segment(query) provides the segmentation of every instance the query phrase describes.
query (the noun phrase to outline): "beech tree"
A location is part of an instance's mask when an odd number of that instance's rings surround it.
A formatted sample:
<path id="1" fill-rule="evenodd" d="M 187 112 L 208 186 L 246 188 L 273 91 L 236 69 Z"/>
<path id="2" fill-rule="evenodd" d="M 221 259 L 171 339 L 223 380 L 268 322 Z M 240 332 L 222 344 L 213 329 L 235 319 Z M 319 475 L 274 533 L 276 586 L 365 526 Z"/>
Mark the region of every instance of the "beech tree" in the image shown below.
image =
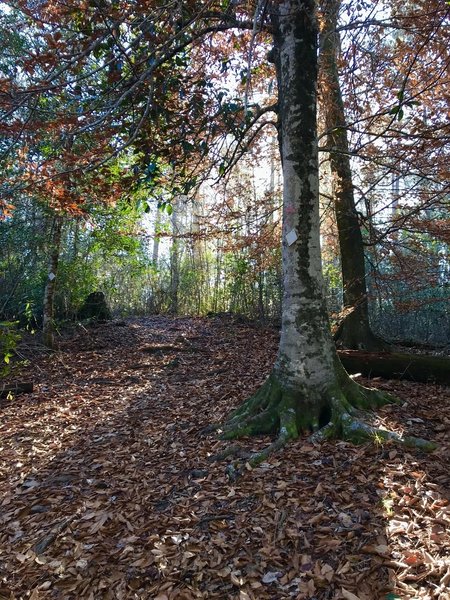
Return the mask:
<path id="1" fill-rule="evenodd" d="M 311 0 L 300 4 L 294 0 L 286 0 L 272 6 L 272 21 L 274 45 L 274 58 L 277 71 L 281 158 L 283 171 L 283 230 L 282 251 L 284 294 L 283 298 L 281 338 L 276 362 L 265 384 L 235 412 L 224 426 L 224 436 L 230 439 L 250 434 L 279 432 L 273 444 L 252 458 L 254 464 L 263 460 L 266 456 L 306 430 L 318 431 L 321 437 L 339 436 L 356 441 L 371 439 L 377 434 L 385 438 L 399 438 L 395 434 L 379 431 L 359 420 L 355 415 L 356 409 L 373 408 L 391 400 L 385 393 L 360 386 L 349 377 L 339 362 L 330 331 L 324 297 L 320 246 L 318 152 L 316 115 L 317 97 L 317 50 L 318 30 L 315 1 Z M 404 438 L 406 443 L 420 443 L 416 440 Z"/>
<path id="2" fill-rule="evenodd" d="M 275 66 L 278 89 L 278 129 L 283 178 L 283 210 L 282 255 L 284 289 L 280 346 L 275 364 L 265 384 L 235 412 L 223 426 L 224 437 L 231 438 L 260 433 L 274 433 L 278 436 L 273 444 L 252 459 L 254 464 L 304 431 L 313 431 L 322 437 L 341 437 L 355 441 L 371 440 L 375 435 L 430 449 L 426 442 L 375 429 L 357 417 L 358 409 L 373 408 L 391 400 L 385 393 L 358 385 L 346 373 L 338 359 L 329 327 L 322 274 L 319 223 L 318 145 L 316 125 L 318 28 L 315 0 L 261 2 L 247 15 L 245 7 L 192 2 L 170 7 L 147 4 L 139 9 L 128 3 L 85 7 L 81 10 L 70 3 L 53 2 L 37 8 L 26 7 L 27 12 L 37 11 L 45 29 L 48 51 L 33 59 L 51 71 L 30 93 L 43 94 L 45 90 L 67 86 L 74 91 L 81 114 L 76 109 L 67 117 L 59 115 L 61 128 L 74 136 L 90 134 L 101 141 L 97 150 L 80 158 L 66 157 L 65 164 L 79 170 L 104 163 L 110 155 L 133 145 L 142 158 L 147 178 L 174 185 L 174 194 L 184 193 L 193 185 L 209 149 L 219 137 L 234 134 L 237 142 L 225 157 L 216 151 L 223 161 L 219 166 L 219 174 L 225 174 L 245 147 L 264 125 L 264 117 L 274 106 L 250 106 L 246 97 L 242 103 L 223 101 L 223 96 L 207 83 L 208 65 L 204 61 L 196 72 L 189 60 L 222 53 L 219 45 L 207 44 L 208 36 L 222 31 L 247 30 L 248 47 L 253 49 L 258 32 L 267 43 L 269 33 L 274 44 L 269 56 Z M 73 26 L 72 53 L 61 68 L 55 68 L 53 47 L 60 48 L 56 25 L 62 21 Z M 94 96 L 93 90 L 79 91 L 75 84 L 86 85 L 86 81 L 101 88 Z M 5 101 L 11 105 L 16 97 L 10 94 Z"/>

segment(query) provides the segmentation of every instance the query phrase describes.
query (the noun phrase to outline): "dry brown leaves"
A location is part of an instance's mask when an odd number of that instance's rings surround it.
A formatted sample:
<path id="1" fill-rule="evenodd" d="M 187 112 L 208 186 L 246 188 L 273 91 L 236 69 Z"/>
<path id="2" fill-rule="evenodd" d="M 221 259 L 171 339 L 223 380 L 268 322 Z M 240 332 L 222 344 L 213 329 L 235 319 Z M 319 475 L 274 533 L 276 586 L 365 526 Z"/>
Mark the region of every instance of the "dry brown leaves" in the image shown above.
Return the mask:
<path id="1" fill-rule="evenodd" d="M 9 599 L 257 599 L 345 599 L 349 600 L 449 598 L 450 564 L 448 481 L 449 393 L 445 388 L 408 382 L 374 382 L 405 400 L 402 406 L 387 407 L 379 412 L 380 425 L 438 441 L 440 450 L 429 456 L 383 443 L 357 447 L 341 442 L 314 445 L 303 437 L 280 454 L 234 481 L 227 478 L 223 464 L 210 464 L 207 457 L 225 448 L 224 443 L 201 432 L 208 424 L 219 421 L 263 381 L 272 364 L 277 342 L 275 333 L 224 320 L 155 317 L 105 325 L 76 335 L 55 355 L 34 361 L 25 377 L 34 369 L 35 393 L 15 398 L 1 408 L 0 441 L 0 599 Z M 244 440 L 245 447 L 256 450 L 269 440 Z"/>

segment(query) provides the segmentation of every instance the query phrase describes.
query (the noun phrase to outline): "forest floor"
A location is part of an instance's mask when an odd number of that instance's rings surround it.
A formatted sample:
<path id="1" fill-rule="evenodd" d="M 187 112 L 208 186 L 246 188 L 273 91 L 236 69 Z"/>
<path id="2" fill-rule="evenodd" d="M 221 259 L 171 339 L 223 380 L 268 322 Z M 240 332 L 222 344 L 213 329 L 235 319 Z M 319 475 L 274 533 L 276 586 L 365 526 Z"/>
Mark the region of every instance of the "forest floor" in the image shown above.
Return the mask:
<path id="1" fill-rule="evenodd" d="M 440 448 L 430 455 L 380 442 L 358 447 L 339 441 L 314 444 L 304 436 L 257 468 L 247 467 L 236 481 L 227 476 L 224 463 L 210 463 L 207 458 L 226 447 L 215 435 L 201 432 L 210 423 L 220 421 L 263 382 L 272 365 L 277 345 L 277 332 L 226 319 L 148 317 L 76 330 L 54 355 L 29 348 L 31 363 L 22 369 L 20 379 L 34 379 L 35 393 L 0 400 L 0 599 L 224 599 L 341 599 L 354 600 L 450 598 L 449 388 L 403 381 L 371 380 L 371 384 L 394 393 L 403 403 L 383 408 L 378 414 L 381 426 L 437 441 Z M 269 443 L 269 439 L 243 439 L 242 446 L 255 451 Z"/>

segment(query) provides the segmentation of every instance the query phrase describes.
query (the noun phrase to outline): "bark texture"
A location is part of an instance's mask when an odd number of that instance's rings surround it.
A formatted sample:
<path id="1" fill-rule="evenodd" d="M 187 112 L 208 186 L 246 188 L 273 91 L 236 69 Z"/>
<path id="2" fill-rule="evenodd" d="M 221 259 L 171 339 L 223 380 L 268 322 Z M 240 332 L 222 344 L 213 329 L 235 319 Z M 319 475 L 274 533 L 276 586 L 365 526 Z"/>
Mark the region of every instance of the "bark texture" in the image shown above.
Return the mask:
<path id="1" fill-rule="evenodd" d="M 256 464 L 305 430 L 315 432 L 322 437 L 339 436 L 355 441 L 374 439 L 378 431 L 357 419 L 357 411 L 364 408 L 372 408 L 391 400 L 387 395 L 359 386 L 347 374 L 338 359 L 328 322 L 321 265 L 319 218 L 319 187 L 316 119 L 317 81 L 317 46 L 318 34 L 314 1 L 284 0 L 273 5 L 274 51 L 278 82 L 280 126 L 280 146 L 283 170 L 283 232 L 282 253 L 284 288 L 280 345 L 277 358 L 271 374 L 265 384 L 233 414 L 223 428 L 223 436 L 228 439 L 261 433 L 278 433 L 277 438 L 267 449 L 251 458 L 250 462 Z"/>
<path id="2" fill-rule="evenodd" d="M 340 37 L 336 30 L 340 0 L 321 0 L 320 62 L 321 104 L 325 122 L 327 148 L 329 156 L 332 180 L 332 189 L 339 240 L 343 286 L 344 312 L 345 316 L 335 335 L 335 339 L 341 346 L 351 349 L 363 349 L 374 351 L 385 349 L 385 344 L 373 334 L 369 323 L 368 302 L 365 269 L 364 247 L 357 210 L 355 204 L 345 113 L 338 72 L 338 57 L 340 50 Z"/>

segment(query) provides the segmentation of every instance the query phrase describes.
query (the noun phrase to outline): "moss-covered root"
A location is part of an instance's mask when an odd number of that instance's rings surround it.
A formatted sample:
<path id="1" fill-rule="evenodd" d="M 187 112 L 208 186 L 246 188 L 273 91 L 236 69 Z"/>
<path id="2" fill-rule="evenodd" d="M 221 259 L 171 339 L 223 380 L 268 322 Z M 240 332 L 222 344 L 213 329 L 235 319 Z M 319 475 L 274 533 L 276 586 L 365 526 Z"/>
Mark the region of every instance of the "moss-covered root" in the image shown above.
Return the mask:
<path id="1" fill-rule="evenodd" d="M 375 427 L 361 420 L 346 410 L 341 399 L 333 399 L 333 413 L 330 423 L 312 436 L 317 440 L 336 438 L 341 439 L 355 444 L 359 444 L 376 441 L 381 442 L 393 442 L 411 448 L 421 449 L 424 452 L 432 452 L 437 446 L 432 442 L 420 438 L 409 436 L 403 437 L 397 433 Z"/>
<path id="2" fill-rule="evenodd" d="M 331 395 L 332 416 L 329 424 L 318 432 L 318 437 L 326 438 L 335 437 L 357 444 L 378 440 L 391 441 L 412 448 L 417 448 L 425 452 L 432 452 L 437 445 L 429 441 L 411 436 L 403 437 L 396 433 L 374 427 L 357 418 L 354 413 L 360 410 L 371 410 L 392 403 L 400 403 L 399 399 L 384 391 L 365 387 L 355 382 L 343 368 L 339 361 L 337 367 L 339 386 L 337 393 Z"/>
<path id="3" fill-rule="evenodd" d="M 260 452 L 245 456 L 246 460 L 251 466 L 255 466 L 267 459 L 269 455 L 279 450 L 290 440 L 297 438 L 299 434 L 299 424 L 298 413 L 299 399 L 298 394 L 293 394 L 282 389 L 275 377 L 271 375 L 261 388 L 232 414 L 227 422 L 223 425 L 221 437 L 228 440 L 236 439 L 253 435 L 270 434 L 278 433 L 275 441 Z M 228 448 L 222 453 L 213 458 L 216 459 L 224 458 L 236 452 L 230 453 Z"/>
<path id="4" fill-rule="evenodd" d="M 254 467 L 266 460 L 271 454 L 278 451 L 284 447 L 288 441 L 297 438 L 299 434 L 297 428 L 296 411 L 292 408 L 288 408 L 282 412 L 280 416 L 280 427 L 278 436 L 274 442 L 259 452 L 252 454 L 247 462 L 253 467 Z"/>
<path id="5" fill-rule="evenodd" d="M 222 461 L 228 458 L 239 459 L 243 461 L 251 457 L 251 453 L 245 450 L 237 445 L 228 445 L 223 451 L 213 455 L 209 456 L 208 461 L 211 462 L 215 462 Z"/>
<path id="6" fill-rule="evenodd" d="M 296 415 L 296 411 L 291 407 L 287 407 L 279 414 L 279 430 L 277 438 L 269 445 L 262 450 L 258 452 L 251 454 L 244 451 L 238 446 L 233 445 L 229 446 L 222 452 L 211 457 L 210 460 L 215 461 L 219 461 L 230 457 L 237 458 L 253 467 L 257 466 L 275 452 L 283 448 L 289 441 L 298 437 L 298 432 Z M 239 437 L 239 428 L 228 433 L 235 437 Z M 238 473 L 234 467 L 232 469 L 234 476 Z"/>
<path id="7" fill-rule="evenodd" d="M 301 392 L 283 389 L 280 385 L 276 377 L 272 374 L 258 392 L 241 405 L 231 416 L 222 428 L 222 439 L 230 440 L 258 434 L 277 434 L 275 440 L 261 451 L 254 454 L 246 454 L 236 446 L 231 446 L 211 460 L 219 460 L 233 456 L 241 462 L 248 462 L 251 466 L 255 466 L 267 459 L 271 454 L 281 449 L 289 441 L 297 438 L 301 431 L 317 432 L 312 436 L 319 440 L 334 438 L 346 440 L 356 444 L 380 440 L 391 441 L 427 452 L 434 450 L 436 445 L 420 438 L 403 437 L 396 433 L 376 428 L 365 422 L 360 417 L 366 409 L 372 409 L 391 402 L 397 402 L 395 398 L 382 391 L 366 388 L 356 383 L 342 370 L 335 385 L 315 395 L 311 390 Z"/>
<path id="8" fill-rule="evenodd" d="M 336 357 L 335 367 L 337 374 L 337 378 L 339 389 L 342 392 L 349 404 L 355 408 L 366 410 L 372 410 L 391 403 L 400 403 L 399 399 L 384 391 L 373 388 L 366 387 L 354 381 L 344 369 L 339 359 Z"/>

